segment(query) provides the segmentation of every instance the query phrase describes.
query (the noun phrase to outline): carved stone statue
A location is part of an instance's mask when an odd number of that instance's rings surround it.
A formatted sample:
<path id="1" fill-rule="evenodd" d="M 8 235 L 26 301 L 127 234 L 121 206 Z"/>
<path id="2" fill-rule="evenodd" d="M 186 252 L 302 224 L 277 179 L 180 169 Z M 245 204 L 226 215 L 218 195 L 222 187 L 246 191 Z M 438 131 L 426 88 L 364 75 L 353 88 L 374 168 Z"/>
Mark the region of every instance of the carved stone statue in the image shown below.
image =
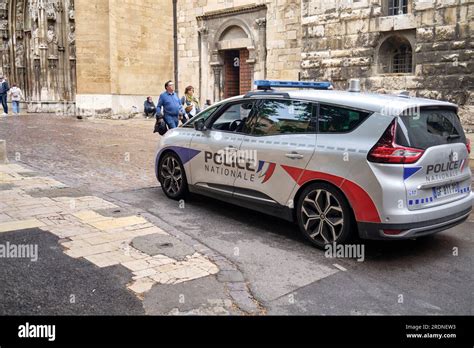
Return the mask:
<path id="1" fill-rule="evenodd" d="M 18 67 L 24 67 L 24 53 L 25 55 L 24 47 L 23 43 L 19 42 L 18 44 L 17 42 L 15 53 L 15 66 Z"/>
<path id="2" fill-rule="evenodd" d="M 29 0 L 29 6 L 28 11 L 29 11 L 32 22 L 36 22 L 38 19 L 38 4 L 37 0 Z"/>
<path id="3" fill-rule="evenodd" d="M 16 7 L 16 14 L 17 26 L 17 30 L 22 31 L 24 26 L 24 22 L 23 7 L 23 1 L 18 1 Z"/>
<path id="4" fill-rule="evenodd" d="M 47 33 L 47 43 L 49 55 L 50 58 L 57 58 L 58 40 L 55 29 L 53 25 L 49 25 Z"/>
<path id="5" fill-rule="evenodd" d="M 33 24 L 32 33 L 32 43 L 31 48 L 33 52 L 33 56 L 35 57 L 39 57 L 39 30 L 38 25 L 36 22 Z"/>
<path id="6" fill-rule="evenodd" d="M 68 36 L 69 49 L 70 53 L 70 58 L 75 58 L 76 56 L 76 48 L 75 43 L 76 39 L 75 30 L 75 25 L 73 24 L 71 24 Z"/>

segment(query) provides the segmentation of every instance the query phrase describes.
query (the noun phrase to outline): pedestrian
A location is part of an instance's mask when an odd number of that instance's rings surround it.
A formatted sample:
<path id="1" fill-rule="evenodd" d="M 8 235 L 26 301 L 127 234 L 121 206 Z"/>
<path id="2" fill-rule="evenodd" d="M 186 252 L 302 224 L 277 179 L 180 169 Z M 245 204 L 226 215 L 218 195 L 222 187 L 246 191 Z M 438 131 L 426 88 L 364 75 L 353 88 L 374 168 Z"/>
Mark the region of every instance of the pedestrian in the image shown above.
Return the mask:
<path id="1" fill-rule="evenodd" d="M 181 104 L 183 105 L 185 112 L 185 119 L 183 123 L 190 120 L 193 117 L 201 111 L 200 108 L 199 102 L 195 96 L 194 95 L 194 91 L 195 91 L 193 86 L 188 86 L 185 90 L 185 94 L 181 99 Z"/>
<path id="2" fill-rule="evenodd" d="M 16 84 L 12 84 L 12 88 L 8 91 L 11 96 L 13 112 L 15 115 L 19 115 L 20 111 L 20 102 L 22 99 L 24 100 L 23 92 L 22 91 Z"/>
<path id="3" fill-rule="evenodd" d="M 145 117 L 148 118 L 148 116 L 154 116 L 156 113 L 156 107 L 151 97 L 147 97 L 146 101 L 144 103 L 144 109 Z"/>
<path id="4" fill-rule="evenodd" d="M 212 104 L 211 105 L 211 100 L 209 99 L 207 99 L 205 104 L 204 105 L 203 110 L 204 110 L 211 106 Z"/>
<path id="5" fill-rule="evenodd" d="M 177 128 L 185 112 L 179 98 L 175 92 L 174 88 L 174 84 L 171 80 L 165 83 L 165 91 L 160 95 L 159 100 L 157 104 L 156 116 L 157 120 L 164 119 L 169 129 Z"/>
<path id="6" fill-rule="evenodd" d="M 7 94 L 10 89 L 8 82 L 3 75 L 0 75 L 0 97 L 4 113 L 3 115 L 6 116 L 8 115 L 8 111 Z"/>

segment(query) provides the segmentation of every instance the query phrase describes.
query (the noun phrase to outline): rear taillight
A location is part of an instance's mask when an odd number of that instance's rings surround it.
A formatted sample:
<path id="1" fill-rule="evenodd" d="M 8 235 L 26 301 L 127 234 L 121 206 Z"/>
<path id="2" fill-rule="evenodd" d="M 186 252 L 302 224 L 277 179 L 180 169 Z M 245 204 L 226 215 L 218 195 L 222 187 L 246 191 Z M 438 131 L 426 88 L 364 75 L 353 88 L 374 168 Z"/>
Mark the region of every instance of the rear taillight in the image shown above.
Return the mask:
<path id="1" fill-rule="evenodd" d="M 470 155 L 471 151 L 471 140 L 467 138 L 466 140 L 466 144 L 467 150 Z"/>
<path id="2" fill-rule="evenodd" d="M 415 163 L 420 159 L 424 152 L 424 150 L 406 147 L 395 144 L 395 137 L 397 129 L 397 120 L 395 119 L 389 126 L 375 146 L 372 148 L 367 157 L 370 162 L 382 163 L 405 164 Z"/>

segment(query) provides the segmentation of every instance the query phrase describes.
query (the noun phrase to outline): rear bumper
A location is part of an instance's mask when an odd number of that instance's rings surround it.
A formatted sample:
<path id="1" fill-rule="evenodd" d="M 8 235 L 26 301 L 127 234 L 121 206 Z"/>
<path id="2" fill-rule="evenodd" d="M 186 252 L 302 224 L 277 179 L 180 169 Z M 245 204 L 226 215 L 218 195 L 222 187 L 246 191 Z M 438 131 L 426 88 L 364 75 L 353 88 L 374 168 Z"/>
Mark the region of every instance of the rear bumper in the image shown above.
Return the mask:
<path id="1" fill-rule="evenodd" d="M 364 239 L 384 240 L 407 239 L 415 238 L 432 234 L 451 228 L 466 221 L 472 210 L 472 206 L 469 208 L 454 214 L 440 218 L 427 221 L 413 223 L 399 224 L 390 224 L 374 223 L 358 222 L 359 236 Z M 388 235 L 385 231 L 389 230 Z M 398 233 L 395 231 L 401 231 Z"/>

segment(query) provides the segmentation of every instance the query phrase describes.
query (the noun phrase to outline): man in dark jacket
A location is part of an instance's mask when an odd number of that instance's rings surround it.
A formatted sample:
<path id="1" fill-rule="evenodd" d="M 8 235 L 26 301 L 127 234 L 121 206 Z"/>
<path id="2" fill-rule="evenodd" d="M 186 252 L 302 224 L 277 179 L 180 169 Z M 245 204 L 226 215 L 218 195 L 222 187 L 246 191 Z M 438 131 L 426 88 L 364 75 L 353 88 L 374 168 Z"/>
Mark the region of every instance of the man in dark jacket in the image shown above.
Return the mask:
<path id="1" fill-rule="evenodd" d="M 8 115 L 8 109 L 7 98 L 7 94 L 10 89 L 9 85 L 7 81 L 2 74 L 1 76 L 0 74 L 0 97 L 2 105 L 4 112 L 4 116 Z"/>
<path id="2" fill-rule="evenodd" d="M 148 97 L 144 104 L 144 109 L 145 117 L 148 118 L 148 116 L 154 117 L 153 116 L 155 115 L 156 111 L 156 107 L 151 97 Z"/>

